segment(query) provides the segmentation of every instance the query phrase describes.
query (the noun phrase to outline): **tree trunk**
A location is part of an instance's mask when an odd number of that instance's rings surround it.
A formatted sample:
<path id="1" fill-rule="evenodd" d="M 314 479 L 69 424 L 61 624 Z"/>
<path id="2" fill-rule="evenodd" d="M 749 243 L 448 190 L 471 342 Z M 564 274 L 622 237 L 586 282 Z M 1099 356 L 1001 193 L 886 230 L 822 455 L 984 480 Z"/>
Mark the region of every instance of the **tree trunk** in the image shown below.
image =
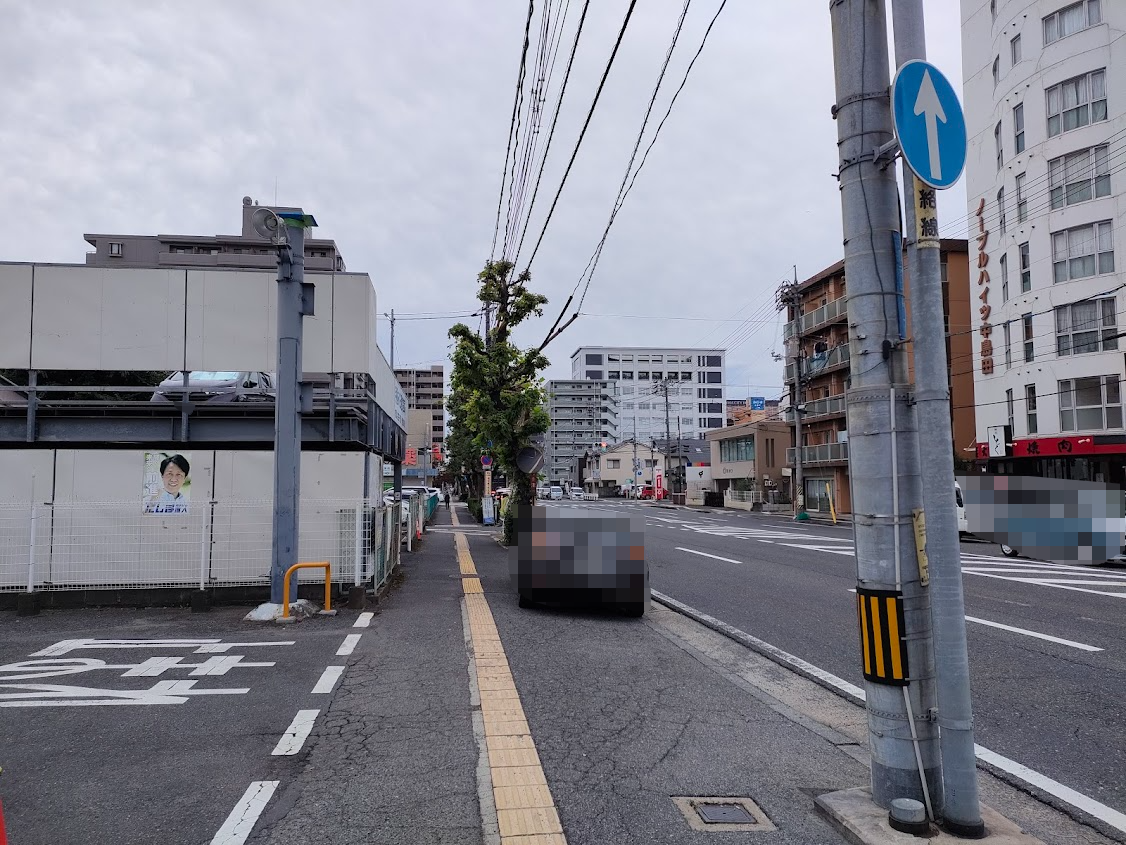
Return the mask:
<path id="1" fill-rule="evenodd" d="M 511 480 L 511 500 L 506 513 L 504 525 L 504 537 L 506 545 L 516 545 L 518 541 L 517 530 L 517 521 L 520 514 L 529 512 L 533 502 L 534 485 L 534 478 L 513 466 L 509 471 L 509 476 Z"/>

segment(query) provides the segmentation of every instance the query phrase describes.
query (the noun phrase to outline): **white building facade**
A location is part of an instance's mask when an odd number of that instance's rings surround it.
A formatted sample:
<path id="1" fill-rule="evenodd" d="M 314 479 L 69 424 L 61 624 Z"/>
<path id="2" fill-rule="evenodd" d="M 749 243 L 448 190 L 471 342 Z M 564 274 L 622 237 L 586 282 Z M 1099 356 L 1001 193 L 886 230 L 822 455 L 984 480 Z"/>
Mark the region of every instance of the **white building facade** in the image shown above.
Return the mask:
<path id="1" fill-rule="evenodd" d="M 951 361 L 952 368 L 972 365 L 975 382 L 978 460 L 996 471 L 1122 483 L 1126 449 L 1121 388 L 1124 371 L 1122 331 L 1126 281 L 1126 245 L 1123 210 L 1126 206 L 1126 19 L 1126 4 L 1117 0 L 962 0 L 964 98 L 969 144 L 966 174 L 974 335 L 972 361 Z"/>
<path id="2" fill-rule="evenodd" d="M 606 381 L 615 385 L 619 404 L 618 433 L 622 441 L 634 439 L 644 443 L 666 439 L 666 432 L 673 438 L 702 439 L 709 430 L 723 428 L 725 424 L 725 349 L 641 347 L 581 347 L 572 356 L 572 380 Z M 668 393 L 666 426 L 666 385 Z"/>

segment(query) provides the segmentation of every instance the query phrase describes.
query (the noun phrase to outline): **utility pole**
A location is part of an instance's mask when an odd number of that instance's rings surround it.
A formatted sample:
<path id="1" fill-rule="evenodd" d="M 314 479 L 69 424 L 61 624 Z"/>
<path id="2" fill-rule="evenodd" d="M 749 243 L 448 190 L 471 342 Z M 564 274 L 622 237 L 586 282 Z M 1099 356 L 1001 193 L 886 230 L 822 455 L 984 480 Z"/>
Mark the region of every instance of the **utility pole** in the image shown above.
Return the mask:
<path id="1" fill-rule="evenodd" d="M 485 341 L 486 350 L 490 345 L 491 315 L 491 304 L 485 302 L 484 309 Z"/>
<path id="2" fill-rule="evenodd" d="M 804 412 L 804 385 L 802 335 L 801 293 L 798 286 L 796 264 L 794 270 L 794 282 L 785 282 L 778 292 L 778 308 L 791 307 L 796 328 L 793 336 L 787 342 L 787 351 L 794 367 L 795 378 L 794 382 L 795 386 L 791 396 L 795 422 L 795 464 L 793 481 L 794 493 L 795 520 L 804 520 L 808 519 L 804 504 L 804 487 L 803 468 L 804 450 L 802 438 L 802 416 Z"/>
<path id="3" fill-rule="evenodd" d="M 931 719 L 935 705 L 934 662 L 930 631 L 930 599 L 916 563 L 912 514 L 922 500 L 918 440 L 900 324 L 901 287 L 898 266 L 900 240 L 897 183 L 885 157 L 893 137 L 889 92 L 889 64 L 884 3 L 867 0 L 831 0 L 836 92 L 833 114 L 837 122 L 845 268 L 849 289 L 847 305 L 850 330 L 851 386 L 847 393 L 851 489 L 853 500 L 858 609 L 871 754 L 871 786 L 875 804 L 887 809 L 897 797 L 921 801 L 934 819 L 933 808 L 943 805 L 937 726 Z"/>
<path id="4" fill-rule="evenodd" d="M 390 321 L 391 334 L 390 339 L 390 366 L 394 371 L 395 353 L 395 319 L 394 309 L 391 309 L 389 317 Z"/>
<path id="5" fill-rule="evenodd" d="M 660 383 L 663 390 L 665 401 L 666 435 L 666 456 L 668 456 L 671 444 L 670 410 L 669 395 L 669 382 L 666 380 Z M 668 464 L 666 461 L 666 470 L 665 474 L 667 479 L 668 473 Z M 673 480 L 675 485 L 675 478 Z"/>
<path id="6" fill-rule="evenodd" d="M 903 185 L 911 200 L 904 203 L 911 298 L 912 327 L 921 473 L 931 482 L 922 488 L 931 603 L 944 802 L 934 810 L 953 834 L 977 837 L 984 832 L 978 790 L 959 540 L 955 497 L 948 369 L 940 272 L 940 246 L 937 236 L 936 190 L 920 182 L 904 158 L 901 163 Z M 892 9 L 896 66 L 926 57 L 923 0 L 897 0 Z M 918 232 L 916 208 L 934 219 L 933 233 Z"/>
<path id="7" fill-rule="evenodd" d="M 637 421 L 635 415 L 633 419 L 633 434 L 632 438 L 633 452 L 633 461 L 632 465 L 633 469 L 630 488 L 632 493 L 636 496 L 636 490 L 637 480 L 640 475 L 640 465 L 638 457 L 637 444 Z"/>

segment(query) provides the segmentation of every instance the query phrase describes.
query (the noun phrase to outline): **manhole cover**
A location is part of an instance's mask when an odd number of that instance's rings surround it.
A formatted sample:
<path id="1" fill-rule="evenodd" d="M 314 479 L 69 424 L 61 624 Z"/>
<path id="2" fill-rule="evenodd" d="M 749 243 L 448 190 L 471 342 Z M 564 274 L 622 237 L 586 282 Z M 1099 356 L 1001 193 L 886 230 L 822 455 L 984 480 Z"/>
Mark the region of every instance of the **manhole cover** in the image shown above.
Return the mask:
<path id="1" fill-rule="evenodd" d="M 718 832 L 729 831 L 762 832 L 773 831 L 777 829 L 760 807 L 749 797 L 715 796 L 673 796 L 672 799 L 680 810 L 689 826 L 696 831 Z"/>
<path id="2" fill-rule="evenodd" d="M 756 820 L 743 806 L 736 804 L 728 804 L 702 803 L 696 805 L 696 810 L 705 823 L 714 824 L 720 823 L 725 824 L 754 824 Z"/>

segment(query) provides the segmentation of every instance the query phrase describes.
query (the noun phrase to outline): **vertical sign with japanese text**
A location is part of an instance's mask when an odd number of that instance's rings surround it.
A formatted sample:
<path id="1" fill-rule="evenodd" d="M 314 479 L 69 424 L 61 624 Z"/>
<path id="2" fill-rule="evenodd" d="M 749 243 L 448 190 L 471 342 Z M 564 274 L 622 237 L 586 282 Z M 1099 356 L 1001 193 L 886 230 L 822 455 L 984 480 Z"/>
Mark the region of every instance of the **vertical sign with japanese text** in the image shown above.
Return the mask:
<path id="1" fill-rule="evenodd" d="M 990 232 L 986 229 L 984 218 L 985 199 L 983 196 L 975 213 L 978 225 L 977 244 L 977 266 L 979 270 L 979 277 L 977 283 L 980 289 L 978 297 L 982 304 L 979 308 L 980 324 L 979 331 L 981 340 L 980 347 L 981 371 L 983 375 L 990 375 L 994 372 L 993 347 L 991 338 L 992 328 L 990 323 L 991 307 L 988 303 L 989 285 L 990 278 L 987 268 L 990 259 L 986 249 Z"/>

